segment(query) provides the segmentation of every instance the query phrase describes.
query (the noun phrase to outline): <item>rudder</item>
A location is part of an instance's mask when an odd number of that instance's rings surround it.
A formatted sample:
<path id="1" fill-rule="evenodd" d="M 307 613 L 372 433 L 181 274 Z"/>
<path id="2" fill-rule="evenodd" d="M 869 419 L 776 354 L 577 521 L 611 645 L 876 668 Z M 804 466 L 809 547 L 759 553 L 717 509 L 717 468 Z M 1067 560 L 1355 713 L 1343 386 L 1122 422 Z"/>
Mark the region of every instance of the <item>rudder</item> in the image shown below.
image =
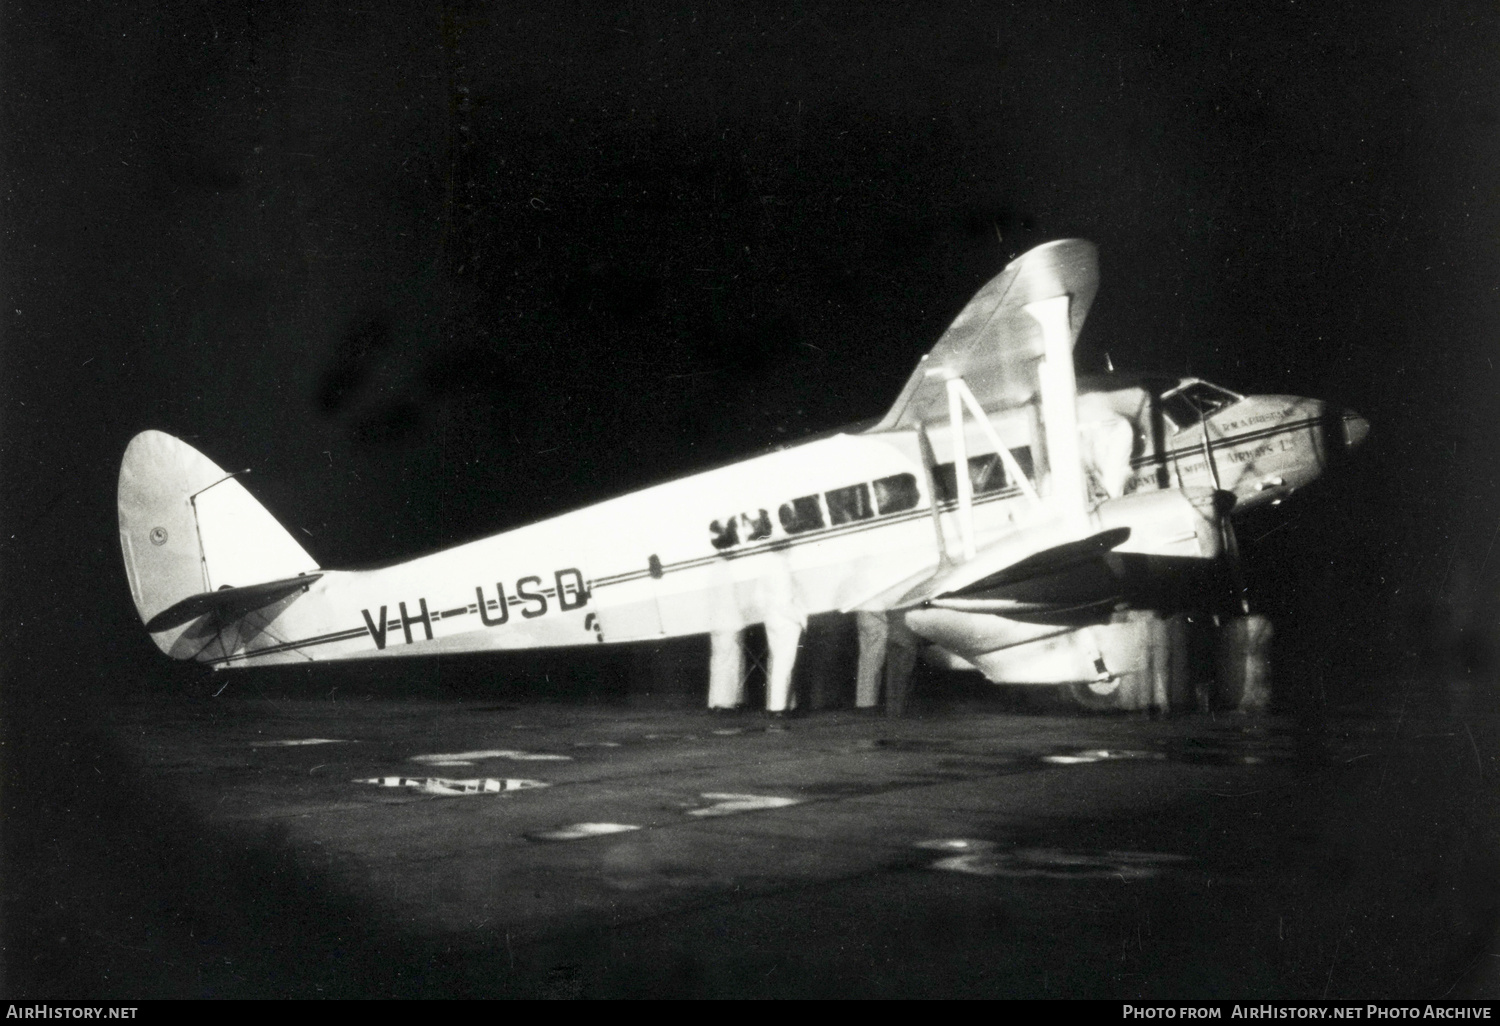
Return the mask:
<path id="1" fill-rule="evenodd" d="M 260 503 L 237 480 L 191 446 L 163 432 L 151 430 L 136 435 L 127 446 L 120 469 L 117 498 L 122 553 L 133 600 L 143 623 L 189 596 L 287 578 L 318 570 L 318 565 Z M 159 647 L 168 652 L 180 629 L 153 635 Z"/>

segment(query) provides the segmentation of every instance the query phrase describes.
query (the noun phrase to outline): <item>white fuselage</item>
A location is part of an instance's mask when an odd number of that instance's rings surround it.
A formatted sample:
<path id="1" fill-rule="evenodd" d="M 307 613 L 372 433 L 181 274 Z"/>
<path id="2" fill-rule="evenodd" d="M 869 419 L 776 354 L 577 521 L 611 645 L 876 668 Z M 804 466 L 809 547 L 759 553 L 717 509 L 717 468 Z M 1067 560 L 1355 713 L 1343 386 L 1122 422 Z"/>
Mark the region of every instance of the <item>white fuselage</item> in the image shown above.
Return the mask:
<path id="1" fill-rule="evenodd" d="M 228 666 L 628 642 L 739 629 L 777 614 L 797 618 L 824 611 L 852 609 L 908 578 L 916 581 L 939 565 L 941 543 L 953 559 L 960 553 L 948 428 L 933 424 L 929 434 L 938 473 L 928 476 L 916 431 L 833 435 L 648 488 L 504 533 L 381 569 L 326 572 L 307 589 L 212 637 L 189 632 L 174 643 L 174 655 Z M 1322 404 L 1293 397 L 1250 397 L 1221 413 L 1208 421 L 1222 486 L 1252 500 L 1301 485 L 1317 475 L 1323 464 L 1321 435 L 1310 426 Z M 1046 514 L 1009 481 L 986 436 L 972 423 L 965 431 L 974 487 L 974 540 L 980 548 Z M 1203 453 L 1201 426 L 1154 445 L 1146 418 L 1121 409 L 1136 436 L 1122 492 L 1213 485 Z M 1047 468 L 1032 465 L 1033 413 L 1022 410 L 991 416 L 990 422 L 1045 498 L 1049 488 Z M 1105 498 L 1099 483 L 1113 475 L 1091 470 L 1096 498 Z M 1087 452 L 1091 424 L 1081 403 L 1081 427 Z M 939 493 L 936 519 L 931 495 L 934 479 Z"/>

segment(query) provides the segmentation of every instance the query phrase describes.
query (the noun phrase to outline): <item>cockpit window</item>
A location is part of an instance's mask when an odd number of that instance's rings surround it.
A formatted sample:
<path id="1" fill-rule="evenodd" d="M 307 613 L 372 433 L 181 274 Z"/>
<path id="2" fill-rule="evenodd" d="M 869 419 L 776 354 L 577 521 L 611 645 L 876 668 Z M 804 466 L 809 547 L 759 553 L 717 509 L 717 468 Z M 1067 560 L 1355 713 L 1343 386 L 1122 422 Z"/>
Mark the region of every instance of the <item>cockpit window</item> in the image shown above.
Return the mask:
<path id="1" fill-rule="evenodd" d="M 1164 394 L 1161 400 L 1164 413 L 1179 430 L 1198 424 L 1202 419 L 1239 401 L 1241 397 L 1217 386 L 1201 381 L 1194 381 Z"/>

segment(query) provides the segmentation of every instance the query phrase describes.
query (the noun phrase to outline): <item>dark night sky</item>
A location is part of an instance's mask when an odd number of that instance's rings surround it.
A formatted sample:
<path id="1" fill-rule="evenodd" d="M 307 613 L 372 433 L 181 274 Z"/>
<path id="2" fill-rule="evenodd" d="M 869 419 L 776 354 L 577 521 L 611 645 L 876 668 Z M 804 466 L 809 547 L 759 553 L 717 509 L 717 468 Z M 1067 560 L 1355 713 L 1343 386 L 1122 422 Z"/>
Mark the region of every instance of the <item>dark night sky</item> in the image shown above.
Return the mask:
<path id="1" fill-rule="evenodd" d="M 1375 429 L 1355 468 L 1244 531 L 1261 605 L 1279 618 L 1288 652 L 1367 668 L 1402 652 L 1412 610 L 1446 600 L 1461 620 L 1500 616 L 1493 416 L 1500 309 L 1500 12 L 1490 3 L 1034 3 L 699 5 L 669 15 L 639 4 L 481 4 L 49 3 L 11 1 L 3 9 L 3 418 L 0 422 L 7 727 L 57 716 L 99 694 L 173 681 L 130 608 L 115 532 L 114 480 L 125 442 L 149 426 L 186 437 L 226 468 L 253 467 L 249 485 L 326 566 L 392 559 L 493 532 L 809 433 L 882 413 L 951 317 L 1007 259 L 1044 240 L 1079 235 L 1100 244 L 1103 286 L 1079 347 L 1079 366 L 1193 371 L 1237 390 L 1321 396 L 1368 415 Z"/>

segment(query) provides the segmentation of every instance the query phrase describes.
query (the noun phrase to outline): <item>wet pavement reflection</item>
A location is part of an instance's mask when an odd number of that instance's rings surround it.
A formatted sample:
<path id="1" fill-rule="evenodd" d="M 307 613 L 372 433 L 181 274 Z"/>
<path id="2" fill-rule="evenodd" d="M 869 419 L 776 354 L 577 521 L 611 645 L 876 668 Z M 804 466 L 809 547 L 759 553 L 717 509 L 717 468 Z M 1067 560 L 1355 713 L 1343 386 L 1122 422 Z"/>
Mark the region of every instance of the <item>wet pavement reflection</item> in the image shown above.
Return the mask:
<path id="1" fill-rule="evenodd" d="M 223 700 L 176 704 L 163 698 L 111 709 L 109 738 L 130 770 L 114 793 L 151 806 L 139 836 L 122 829 L 111 843 L 164 867 L 142 876 L 142 907 L 185 909 L 186 932 L 146 917 L 112 919 L 93 949 L 121 982 L 158 979 L 162 993 L 189 993 L 206 978 L 219 993 L 539 996 L 561 972 L 580 996 L 1476 997 L 1495 985 L 1497 889 L 1497 718 L 1485 701 L 1295 719 L 1193 716 L 1170 720 L 1005 714 L 981 703 L 955 704 L 902 722 L 839 711 L 807 715 L 774 732 L 755 714 L 565 705 Z M 204 968 L 194 960 L 201 928 L 260 951 L 257 973 Z"/>

